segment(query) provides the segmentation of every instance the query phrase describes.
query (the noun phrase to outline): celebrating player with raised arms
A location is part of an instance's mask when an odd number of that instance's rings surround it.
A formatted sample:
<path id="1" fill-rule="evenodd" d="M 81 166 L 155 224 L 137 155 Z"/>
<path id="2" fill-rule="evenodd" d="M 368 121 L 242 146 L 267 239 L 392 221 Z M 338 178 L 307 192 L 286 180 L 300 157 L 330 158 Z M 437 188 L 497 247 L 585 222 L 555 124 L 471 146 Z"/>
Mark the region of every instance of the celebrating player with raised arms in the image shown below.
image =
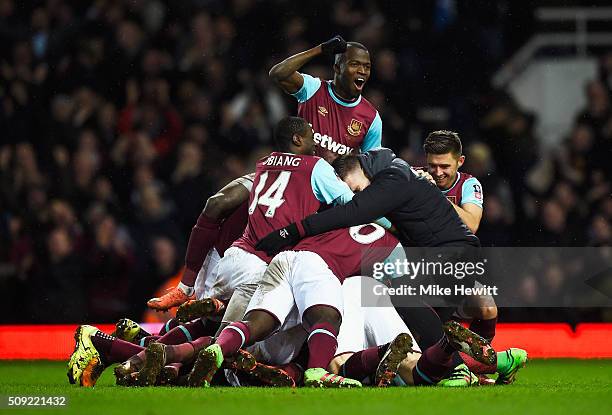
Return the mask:
<path id="1" fill-rule="evenodd" d="M 382 122 L 379 114 L 372 104 L 361 95 L 363 89 L 370 76 L 371 67 L 370 56 L 366 47 L 356 42 L 347 42 L 339 36 L 335 37 L 315 47 L 292 56 L 277 64 L 271 69 L 269 75 L 286 92 L 294 96 L 298 102 L 298 115 L 310 123 L 314 130 L 314 140 L 317 145 L 316 154 L 331 163 L 336 157 L 360 151 L 363 152 L 381 145 L 382 135 Z M 334 80 L 322 80 L 297 71 L 314 58 L 321 55 L 334 56 Z"/>

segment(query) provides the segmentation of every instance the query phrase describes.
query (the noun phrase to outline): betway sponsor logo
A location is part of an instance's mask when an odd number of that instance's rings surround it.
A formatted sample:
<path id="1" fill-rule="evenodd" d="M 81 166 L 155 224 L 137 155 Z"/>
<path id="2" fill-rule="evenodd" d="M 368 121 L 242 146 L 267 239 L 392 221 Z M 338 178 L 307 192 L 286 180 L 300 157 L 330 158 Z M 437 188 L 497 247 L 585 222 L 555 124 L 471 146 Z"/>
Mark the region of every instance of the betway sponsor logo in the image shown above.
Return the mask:
<path id="1" fill-rule="evenodd" d="M 340 155 L 351 154 L 354 150 L 354 149 L 343 144 L 336 142 L 333 138 L 326 135 L 322 135 L 318 132 L 314 134 L 314 142 L 321 147 L 329 150 Z"/>

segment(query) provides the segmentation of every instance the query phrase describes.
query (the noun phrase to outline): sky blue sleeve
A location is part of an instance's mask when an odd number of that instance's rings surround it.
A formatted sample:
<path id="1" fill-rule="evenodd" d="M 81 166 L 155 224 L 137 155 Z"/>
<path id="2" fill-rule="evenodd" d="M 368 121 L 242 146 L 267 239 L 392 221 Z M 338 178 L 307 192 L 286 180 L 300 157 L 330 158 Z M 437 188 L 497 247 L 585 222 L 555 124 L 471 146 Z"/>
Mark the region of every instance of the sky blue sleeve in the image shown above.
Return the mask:
<path id="1" fill-rule="evenodd" d="M 479 181 L 475 177 L 471 177 L 464 182 L 462 188 L 462 195 L 461 204 L 471 203 L 483 208 L 484 195 L 483 194 L 482 186 Z"/>
<path id="2" fill-rule="evenodd" d="M 381 147 L 382 143 L 382 120 L 377 110 L 376 115 L 365 136 L 360 148 L 361 152 L 365 152 L 369 150 L 374 148 Z"/>
<path id="3" fill-rule="evenodd" d="M 314 195 L 321 202 L 327 204 L 335 203 L 341 205 L 345 204 L 352 200 L 354 194 L 345 182 L 339 179 L 331 165 L 322 159 L 316 163 L 311 176 L 311 184 Z M 392 225 L 389 220 L 384 217 L 377 220 L 374 222 L 386 229 L 390 229 Z"/>
<path id="4" fill-rule="evenodd" d="M 317 91 L 321 86 L 321 80 L 310 75 L 299 73 L 303 78 L 303 86 L 296 93 L 292 94 L 297 100 L 300 104 L 310 99 Z"/>
<path id="5" fill-rule="evenodd" d="M 383 218 L 380 218 L 375 221 L 374 222 L 379 225 L 388 230 L 389 229 L 392 227 L 392 223 L 385 217 L 381 217 Z"/>
<path id="6" fill-rule="evenodd" d="M 316 198 L 322 203 L 329 204 L 336 202 L 340 204 L 344 204 L 353 199 L 353 193 L 345 182 L 339 179 L 331 165 L 321 158 L 315 165 L 311 177 L 311 183 L 313 192 Z"/>

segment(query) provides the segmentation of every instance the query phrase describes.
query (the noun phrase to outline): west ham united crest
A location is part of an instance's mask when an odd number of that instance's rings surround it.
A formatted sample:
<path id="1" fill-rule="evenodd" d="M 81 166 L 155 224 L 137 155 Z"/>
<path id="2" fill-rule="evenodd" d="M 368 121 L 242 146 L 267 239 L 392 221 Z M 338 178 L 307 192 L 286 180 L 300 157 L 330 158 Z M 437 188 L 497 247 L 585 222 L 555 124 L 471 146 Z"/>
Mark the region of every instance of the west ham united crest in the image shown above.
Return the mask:
<path id="1" fill-rule="evenodd" d="M 361 132 L 361 131 L 363 124 L 362 122 L 355 119 L 351 119 L 351 121 L 347 128 L 348 133 L 353 136 L 358 136 Z"/>
<path id="2" fill-rule="evenodd" d="M 322 106 L 318 106 L 318 113 L 323 116 L 326 116 L 328 114 L 328 110 L 324 107 Z"/>

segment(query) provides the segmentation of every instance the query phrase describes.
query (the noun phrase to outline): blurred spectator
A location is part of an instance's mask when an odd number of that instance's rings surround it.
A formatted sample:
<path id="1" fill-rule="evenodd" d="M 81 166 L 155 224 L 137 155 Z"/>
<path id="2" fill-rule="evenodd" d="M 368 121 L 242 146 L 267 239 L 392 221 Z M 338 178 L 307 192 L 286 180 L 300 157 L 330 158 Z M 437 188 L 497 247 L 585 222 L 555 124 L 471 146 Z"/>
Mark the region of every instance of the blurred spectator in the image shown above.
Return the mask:
<path id="1" fill-rule="evenodd" d="M 204 206 L 207 199 L 214 191 L 210 180 L 205 173 L 207 164 L 200 146 L 194 142 L 184 142 L 179 148 L 176 164 L 171 176 L 171 189 L 172 197 L 175 202 L 180 213 L 179 217 L 182 234 L 188 235 L 192 227 Z"/>
<path id="2" fill-rule="evenodd" d="M 83 270 L 83 264 L 79 256 L 74 252 L 73 241 L 66 229 L 59 227 L 50 231 L 46 244 L 46 258 L 38 263 L 36 269 L 28 286 L 30 290 L 28 297 L 30 301 L 30 318 L 37 322 L 54 323 L 70 323 L 83 321 L 88 317 L 87 310 L 89 299 L 84 293 L 85 289 Z"/>
<path id="3" fill-rule="evenodd" d="M 130 311 L 130 299 L 128 295 L 131 282 L 132 272 L 135 268 L 135 257 L 131 247 L 131 241 L 129 235 L 125 229 L 118 225 L 112 216 L 106 214 L 94 225 L 91 245 L 87 257 L 87 275 L 89 288 L 87 298 L 90 309 L 90 318 L 99 321 L 115 321 Z"/>

